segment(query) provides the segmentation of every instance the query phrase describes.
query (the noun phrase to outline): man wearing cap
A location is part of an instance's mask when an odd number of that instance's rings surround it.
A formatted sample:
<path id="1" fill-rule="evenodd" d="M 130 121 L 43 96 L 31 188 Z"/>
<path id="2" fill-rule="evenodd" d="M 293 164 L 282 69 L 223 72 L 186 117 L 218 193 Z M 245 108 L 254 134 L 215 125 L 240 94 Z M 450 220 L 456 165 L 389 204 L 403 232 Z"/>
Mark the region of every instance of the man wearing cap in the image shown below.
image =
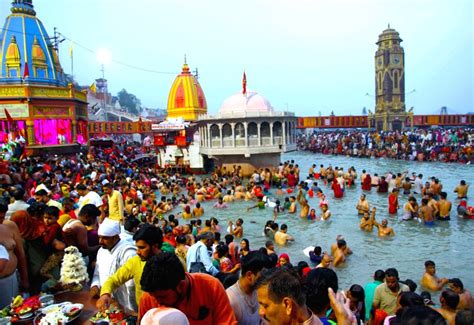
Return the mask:
<path id="1" fill-rule="evenodd" d="M 142 293 L 140 282 L 146 261 L 160 252 L 163 241 L 163 235 L 161 229 L 149 224 L 145 224 L 140 227 L 133 237 L 137 251 L 136 250 L 137 255 L 132 257 L 125 262 L 115 273 L 111 275 L 103 285 L 101 289 L 100 296 L 96 304 L 97 308 L 101 311 L 105 311 L 109 306 L 111 302 L 111 295 L 119 288 L 125 284 L 130 280 L 133 280 L 135 284 L 135 292 L 136 304 L 138 307 L 143 291 Z M 134 311 L 137 312 L 138 308 Z"/>
<path id="2" fill-rule="evenodd" d="M 193 245 L 188 249 L 186 257 L 187 267 L 187 271 L 191 273 L 191 264 L 195 262 L 202 262 L 207 272 L 212 275 L 216 275 L 219 271 L 213 264 L 208 251 L 212 246 L 214 239 L 214 235 L 211 231 L 207 231 L 202 233 L 198 236 L 199 240 Z"/>
<path id="3" fill-rule="evenodd" d="M 80 211 L 84 205 L 89 204 L 93 204 L 98 208 L 102 207 L 103 202 L 100 196 L 94 191 L 89 190 L 86 185 L 82 184 L 78 184 L 76 187 L 76 190 L 80 197 L 79 201 L 78 202 L 78 209 L 75 215 L 79 215 Z"/>
<path id="4" fill-rule="evenodd" d="M 97 260 L 91 286 L 90 292 L 91 296 L 95 296 L 99 294 L 100 289 L 110 276 L 116 272 L 126 261 L 136 255 L 136 248 L 128 241 L 120 240 L 120 222 L 106 218 L 99 226 L 98 232 L 100 248 L 97 254 Z M 137 310 L 135 295 L 135 285 L 133 280 L 129 280 L 125 285 L 114 291 L 113 296 L 115 300 L 129 312 Z"/>
<path id="5" fill-rule="evenodd" d="M 113 220 L 120 221 L 118 222 L 123 222 L 124 214 L 124 204 L 122 194 L 118 191 L 113 189 L 113 183 L 106 183 L 103 187 L 104 192 L 107 196 L 108 204 L 108 217 Z"/>

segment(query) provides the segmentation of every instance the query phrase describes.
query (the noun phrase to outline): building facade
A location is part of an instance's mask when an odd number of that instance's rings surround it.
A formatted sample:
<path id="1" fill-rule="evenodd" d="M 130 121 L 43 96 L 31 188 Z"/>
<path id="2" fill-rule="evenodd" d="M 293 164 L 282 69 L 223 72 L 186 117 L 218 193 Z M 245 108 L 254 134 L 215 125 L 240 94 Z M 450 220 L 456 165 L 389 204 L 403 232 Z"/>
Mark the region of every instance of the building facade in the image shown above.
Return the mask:
<path id="1" fill-rule="evenodd" d="M 200 152 L 207 159 L 213 159 L 217 165 L 226 166 L 231 170 L 233 165 L 241 165 L 244 175 L 249 175 L 257 168 L 278 166 L 281 158 L 281 153 L 296 150 L 296 137 L 297 119 L 292 112 L 275 112 L 268 100 L 254 91 L 246 91 L 245 86 L 243 91 L 233 95 L 224 101 L 217 114 L 213 116 L 206 115 L 200 116 L 198 121 L 200 140 Z"/>
<path id="2" fill-rule="evenodd" d="M 67 82 L 66 77 L 59 61 L 56 48 L 41 22 L 37 17 L 31 0 L 16 0 L 12 2 L 11 13 L 6 19 L 0 38 L 0 142 L 4 143 L 20 138 L 26 140 L 27 149 L 31 151 L 38 151 L 50 147 L 76 147 L 87 142 L 88 138 L 87 125 L 88 116 L 87 109 L 87 96 L 86 91 L 81 91 L 72 84 Z"/>

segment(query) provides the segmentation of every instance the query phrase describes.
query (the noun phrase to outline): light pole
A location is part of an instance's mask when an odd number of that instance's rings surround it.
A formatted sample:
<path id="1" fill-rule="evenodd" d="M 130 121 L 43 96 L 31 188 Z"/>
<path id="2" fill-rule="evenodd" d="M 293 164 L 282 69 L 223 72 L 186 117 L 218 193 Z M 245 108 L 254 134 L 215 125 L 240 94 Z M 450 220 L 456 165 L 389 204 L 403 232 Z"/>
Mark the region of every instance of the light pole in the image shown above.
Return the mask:
<path id="1" fill-rule="evenodd" d="M 101 65 L 102 78 L 103 86 L 103 108 L 105 112 L 106 110 L 107 100 L 108 86 L 106 82 L 105 81 L 105 65 L 110 63 L 111 59 L 111 56 L 109 51 L 103 48 L 102 48 L 98 50 L 97 55 L 97 59 L 98 61 Z"/>

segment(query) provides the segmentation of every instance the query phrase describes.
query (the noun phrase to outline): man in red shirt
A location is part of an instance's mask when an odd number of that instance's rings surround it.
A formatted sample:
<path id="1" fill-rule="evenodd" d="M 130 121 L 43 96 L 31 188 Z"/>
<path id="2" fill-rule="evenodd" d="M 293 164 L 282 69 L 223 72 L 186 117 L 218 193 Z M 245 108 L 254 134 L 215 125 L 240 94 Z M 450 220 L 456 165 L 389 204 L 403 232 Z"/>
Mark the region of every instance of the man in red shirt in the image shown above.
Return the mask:
<path id="1" fill-rule="evenodd" d="M 237 321 L 223 286 L 217 279 L 207 274 L 195 273 L 191 274 L 186 272 L 177 256 L 172 253 L 162 252 L 147 261 L 141 279 L 141 286 L 144 293 L 140 301 L 139 308 L 139 321 L 148 310 L 161 306 L 173 307 L 178 309 L 186 315 L 191 325 L 211 325 L 215 324 L 228 325 L 237 325 Z"/>

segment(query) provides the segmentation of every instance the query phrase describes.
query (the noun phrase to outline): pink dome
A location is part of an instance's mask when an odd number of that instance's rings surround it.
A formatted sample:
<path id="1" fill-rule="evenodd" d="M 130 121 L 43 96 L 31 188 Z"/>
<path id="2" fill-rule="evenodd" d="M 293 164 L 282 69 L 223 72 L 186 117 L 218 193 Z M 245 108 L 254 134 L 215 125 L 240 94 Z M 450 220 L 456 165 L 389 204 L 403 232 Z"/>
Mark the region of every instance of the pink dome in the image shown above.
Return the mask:
<path id="1" fill-rule="evenodd" d="M 254 91 L 249 91 L 245 94 L 240 92 L 233 95 L 224 100 L 224 101 L 220 108 L 219 113 L 223 114 L 230 113 L 257 112 L 274 112 L 273 108 L 268 100 Z"/>

